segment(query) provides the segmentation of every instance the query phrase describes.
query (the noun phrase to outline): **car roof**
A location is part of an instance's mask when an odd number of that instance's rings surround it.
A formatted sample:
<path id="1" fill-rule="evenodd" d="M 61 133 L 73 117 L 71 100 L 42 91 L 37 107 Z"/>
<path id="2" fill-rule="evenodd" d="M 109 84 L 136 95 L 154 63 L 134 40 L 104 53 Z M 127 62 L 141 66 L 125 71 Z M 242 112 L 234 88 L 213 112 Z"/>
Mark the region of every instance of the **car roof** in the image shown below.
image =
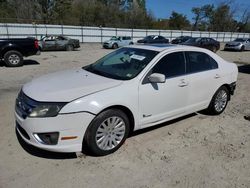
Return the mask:
<path id="1" fill-rule="evenodd" d="M 178 50 L 176 49 L 185 50 L 192 50 L 203 51 L 204 49 L 196 47 L 190 46 L 181 45 L 169 44 L 145 44 L 143 45 L 132 45 L 128 47 L 133 48 L 135 48 L 149 50 L 157 51 L 159 52 L 171 50 Z"/>

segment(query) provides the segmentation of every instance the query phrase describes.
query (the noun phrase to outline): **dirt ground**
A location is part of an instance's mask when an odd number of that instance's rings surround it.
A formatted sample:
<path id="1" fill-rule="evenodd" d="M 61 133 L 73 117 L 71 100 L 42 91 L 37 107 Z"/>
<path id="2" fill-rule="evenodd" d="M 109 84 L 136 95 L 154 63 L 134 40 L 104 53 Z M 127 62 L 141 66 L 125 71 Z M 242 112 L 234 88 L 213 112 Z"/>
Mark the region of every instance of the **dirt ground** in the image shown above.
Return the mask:
<path id="1" fill-rule="evenodd" d="M 83 154 L 77 157 L 75 153 L 69 154 L 52 153 L 40 150 L 27 145 L 19 140 L 15 132 L 14 105 L 17 94 L 22 85 L 33 78 L 50 72 L 82 66 L 92 62 L 111 51 L 102 49 L 100 45 L 92 44 L 84 44 L 79 51 L 69 52 L 45 52 L 38 56 L 29 57 L 25 62 L 25 66 L 18 68 L 8 68 L 0 65 L 0 188 L 49 187 L 70 187 L 97 188 L 102 187 L 113 188 L 147 188 L 185 187 L 200 188 L 204 187 L 211 188 L 250 188 L 250 121 L 244 119 L 245 116 L 250 114 L 250 52 L 218 52 L 219 55 L 230 61 L 243 62 L 248 65 L 239 65 L 239 74 L 236 92 L 224 113 L 219 116 L 209 116 L 198 113 L 193 114 L 177 120 L 165 123 L 150 129 L 139 131 L 132 135 L 118 151 L 111 155 L 103 157 L 93 157 Z"/>

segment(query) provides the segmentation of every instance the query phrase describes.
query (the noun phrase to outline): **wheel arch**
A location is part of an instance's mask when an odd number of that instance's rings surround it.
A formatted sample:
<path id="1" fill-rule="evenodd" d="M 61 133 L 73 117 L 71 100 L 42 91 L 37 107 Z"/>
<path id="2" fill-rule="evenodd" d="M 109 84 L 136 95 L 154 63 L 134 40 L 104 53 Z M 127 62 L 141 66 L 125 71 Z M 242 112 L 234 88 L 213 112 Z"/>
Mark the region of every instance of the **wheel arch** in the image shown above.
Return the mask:
<path id="1" fill-rule="evenodd" d="M 134 130 L 135 125 L 135 121 L 134 116 L 132 112 L 128 107 L 121 105 L 114 105 L 110 106 L 106 108 L 105 108 L 97 114 L 97 115 L 104 111 L 108 110 L 109 109 L 118 109 L 124 112 L 128 117 L 130 125 L 130 132 L 131 134 Z"/>
<path id="2" fill-rule="evenodd" d="M 12 47 L 7 47 L 2 50 L 1 54 L 1 58 L 3 58 L 5 54 L 9 51 L 13 51 L 11 50 L 16 51 L 17 51 L 23 55 L 23 51 L 19 48 L 14 46 Z"/>
<path id="3" fill-rule="evenodd" d="M 101 113 L 107 110 L 112 109 L 116 109 L 120 110 L 125 113 L 128 117 L 130 125 L 130 129 L 129 134 L 130 134 L 134 131 L 135 125 L 135 119 L 133 114 L 131 110 L 127 107 L 123 105 L 112 105 L 103 109 L 98 113 L 95 116 L 95 117 L 99 115 Z M 84 138 L 85 138 L 87 131 L 87 129 L 84 136 Z M 91 124 L 92 123 L 90 123 L 87 128 L 88 129 Z M 91 122 L 95 119 L 96 118 L 94 118 Z"/>
<path id="4" fill-rule="evenodd" d="M 232 93 L 231 94 L 231 89 L 230 84 L 223 84 L 220 88 L 224 86 L 226 87 L 229 93 L 229 100 L 227 101 L 230 101 Z"/>

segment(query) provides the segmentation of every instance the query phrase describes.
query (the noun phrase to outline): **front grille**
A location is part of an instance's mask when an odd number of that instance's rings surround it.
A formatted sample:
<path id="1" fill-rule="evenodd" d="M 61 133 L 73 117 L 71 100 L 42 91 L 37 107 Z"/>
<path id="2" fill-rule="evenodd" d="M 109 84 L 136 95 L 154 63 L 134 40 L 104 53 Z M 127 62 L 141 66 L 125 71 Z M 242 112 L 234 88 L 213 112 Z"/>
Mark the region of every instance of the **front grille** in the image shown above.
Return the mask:
<path id="1" fill-rule="evenodd" d="M 26 131 L 16 122 L 16 126 L 17 128 L 20 132 L 26 139 L 30 140 L 30 138 Z"/>
<path id="2" fill-rule="evenodd" d="M 26 119 L 27 116 L 31 113 L 32 109 L 36 107 L 37 106 L 37 102 L 32 99 L 28 97 L 21 91 L 20 92 L 16 100 L 16 104 L 15 107 L 16 113 L 24 119 Z"/>

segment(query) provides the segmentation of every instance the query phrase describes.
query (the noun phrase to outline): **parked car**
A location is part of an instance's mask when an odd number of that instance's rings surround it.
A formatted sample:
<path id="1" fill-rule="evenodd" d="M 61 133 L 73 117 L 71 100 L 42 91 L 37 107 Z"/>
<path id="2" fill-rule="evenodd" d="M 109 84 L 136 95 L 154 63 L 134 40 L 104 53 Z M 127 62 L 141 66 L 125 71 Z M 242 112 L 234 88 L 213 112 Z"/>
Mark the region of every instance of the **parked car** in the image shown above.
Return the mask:
<path id="1" fill-rule="evenodd" d="M 179 44 L 187 41 L 188 40 L 192 38 L 191 36 L 182 36 L 178 37 L 172 40 L 171 43 L 174 44 Z"/>
<path id="2" fill-rule="evenodd" d="M 115 49 L 121 47 L 129 45 L 133 45 L 133 42 L 131 37 L 125 36 L 120 36 L 118 37 L 114 36 L 112 37 L 108 40 L 103 43 L 103 47 L 106 48 L 111 48 Z"/>
<path id="3" fill-rule="evenodd" d="M 237 38 L 233 41 L 229 42 L 225 44 L 224 50 L 234 50 L 241 51 L 250 50 L 250 38 Z"/>
<path id="4" fill-rule="evenodd" d="M 169 43 L 169 39 L 166 39 L 165 37 L 157 35 L 149 35 L 142 39 L 137 41 L 139 43 L 145 43 L 149 44 L 150 42 L 150 44 L 155 43 Z"/>
<path id="5" fill-rule="evenodd" d="M 72 39 L 68 37 L 61 35 L 57 36 L 55 35 L 51 35 L 49 36 L 42 36 L 40 41 L 39 42 L 39 46 L 42 51 L 51 51 L 62 50 L 71 51 L 75 49 L 80 47 L 80 45 L 79 40 L 75 39 Z"/>
<path id="6" fill-rule="evenodd" d="M 2 60 L 5 62 L 6 66 L 13 67 L 22 66 L 23 64 L 23 57 L 27 57 L 29 56 L 36 55 L 40 54 L 38 43 L 38 41 L 34 38 L 13 38 L 11 39 L 0 39 L 0 60 Z"/>
<path id="7" fill-rule="evenodd" d="M 209 50 L 193 47 L 169 45 L 137 45 L 121 48 L 107 55 L 96 62 L 81 68 L 53 73 L 37 78 L 23 86 L 16 100 L 15 115 L 17 124 L 16 128 L 22 139 L 33 146 L 47 150 L 59 152 L 77 152 L 82 150 L 82 143 L 86 143 L 90 151 L 95 155 L 106 155 L 115 151 L 122 145 L 129 134 L 133 131 L 161 123 L 198 111 L 205 109 L 210 113 L 217 115 L 223 112 L 235 90 L 238 70 L 236 65 L 228 62 Z"/>
<path id="8" fill-rule="evenodd" d="M 217 41 L 211 38 L 200 37 L 196 38 L 192 38 L 181 44 L 185 45 L 194 46 L 208 49 L 214 52 L 215 54 L 220 48 L 220 43 Z"/>

